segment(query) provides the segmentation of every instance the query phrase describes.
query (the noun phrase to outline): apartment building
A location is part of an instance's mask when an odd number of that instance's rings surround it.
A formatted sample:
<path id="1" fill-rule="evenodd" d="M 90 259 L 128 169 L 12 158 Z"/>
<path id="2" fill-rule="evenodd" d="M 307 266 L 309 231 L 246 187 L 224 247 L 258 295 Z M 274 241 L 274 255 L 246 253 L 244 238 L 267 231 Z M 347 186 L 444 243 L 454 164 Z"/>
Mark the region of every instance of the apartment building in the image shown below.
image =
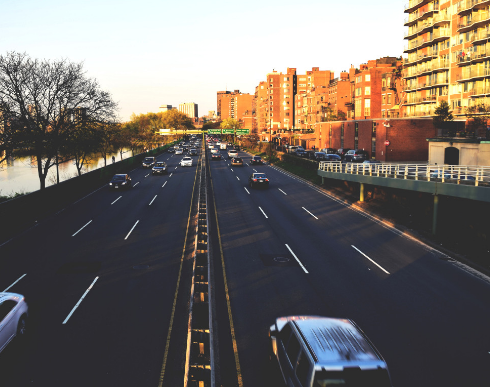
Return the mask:
<path id="1" fill-rule="evenodd" d="M 384 108 L 387 115 L 386 110 L 393 109 L 398 99 L 398 95 L 396 95 L 396 91 L 389 88 L 395 85 L 395 73 L 397 66 L 401 65 L 401 61 L 394 57 L 385 57 L 374 60 L 370 60 L 365 64 L 361 64 L 358 71 L 352 72 L 353 77 L 352 81 L 354 86 L 354 115 L 349 119 L 367 119 L 382 118 L 382 109 Z M 385 86 L 388 78 L 391 86 L 389 87 Z"/>
<path id="2" fill-rule="evenodd" d="M 183 104 L 179 104 L 179 106 L 178 110 L 183 113 L 187 115 L 189 117 L 193 119 L 198 118 L 198 104 L 192 103 L 181 103 Z"/>
<path id="3" fill-rule="evenodd" d="M 468 107 L 489 103 L 490 89 L 490 0 L 450 0 L 428 1 L 413 0 L 406 6 L 405 11 L 408 15 L 404 25 L 408 28 L 405 37 L 408 41 L 404 51 L 408 56 L 404 64 L 404 74 L 406 98 L 403 116 L 427 116 L 432 115 L 437 104 L 443 100 L 448 102 L 456 118 L 463 116 Z"/>

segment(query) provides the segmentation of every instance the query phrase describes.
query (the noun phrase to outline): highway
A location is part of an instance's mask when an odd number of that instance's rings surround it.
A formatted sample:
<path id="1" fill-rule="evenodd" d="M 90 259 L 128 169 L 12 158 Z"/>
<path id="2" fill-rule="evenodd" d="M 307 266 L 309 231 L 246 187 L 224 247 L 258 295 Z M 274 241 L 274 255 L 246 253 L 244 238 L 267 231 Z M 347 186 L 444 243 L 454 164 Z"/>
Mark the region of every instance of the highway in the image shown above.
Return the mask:
<path id="1" fill-rule="evenodd" d="M 210 172 L 210 248 L 214 267 L 216 368 L 217 386 L 281 386 L 277 365 L 269 360 L 268 329 L 276 317 L 290 315 L 318 315 L 353 319 L 374 343 L 388 364 L 394 386 L 489 386 L 490 339 L 487 332 L 490 324 L 490 280 L 439 252 L 362 213 L 348 207 L 322 190 L 269 165 L 250 166 L 250 154 L 239 152 L 245 163 L 243 167 L 231 167 L 223 149 L 223 161 L 206 161 Z M 190 169 L 178 166 L 181 156 L 167 153 L 157 157 L 169 165 L 169 176 L 151 176 L 149 170 L 138 168 L 130 173 L 134 186 L 130 191 L 117 192 L 102 188 L 0 247 L 0 289 L 25 294 L 30 309 L 29 333 L 24 342 L 12 342 L 0 355 L 0 386 L 182 386 L 191 268 L 190 241 L 186 237 L 195 196 L 196 162 Z M 250 189 L 247 178 L 254 170 L 266 173 L 270 181 L 270 189 Z"/>
<path id="2" fill-rule="evenodd" d="M 12 343 L 0 355 L 0 385 L 5 386 L 158 386 L 161 379 L 164 359 L 167 351 L 166 378 L 168 385 L 175 385 L 173 378 L 183 380 L 183 373 L 177 372 L 185 356 L 182 347 L 185 343 L 186 326 L 178 320 L 181 316 L 186 321 L 187 310 L 176 308 L 171 340 L 167 349 L 167 341 L 181 263 L 183 262 L 181 286 L 185 290 L 191 268 L 189 257 L 184 255 L 184 245 L 196 171 L 196 167 L 182 168 L 177 164 L 181 157 L 168 153 L 160 156 L 157 160 L 166 161 L 169 167 L 168 176 L 152 176 L 150 170 L 139 168 L 131 172 L 133 189 L 125 191 L 111 191 L 104 187 L 0 248 L 0 289 L 25 294 L 30 309 L 29 334 L 22 346 Z M 177 296 L 184 301 L 177 303 L 186 306 L 189 297 L 181 292 Z"/>
<path id="3" fill-rule="evenodd" d="M 490 341 L 487 331 L 490 321 L 490 290 L 488 278 L 479 276 L 468 268 L 450 261 L 447 256 L 384 225 L 330 197 L 324 192 L 269 166 L 247 166 L 251 158 L 242 153 L 246 164 L 242 168 L 229 166 L 228 160 L 211 161 L 214 191 L 238 357 L 239 369 L 229 356 L 222 377 L 226 386 L 239 385 L 241 379 L 244 386 L 271 386 L 277 378 L 277 374 L 268 359 L 268 329 L 276 317 L 290 315 L 318 315 L 353 319 L 366 333 L 387 361 L 394 386 L 490 386 L 488 363 L 490 356 Z M 266 173 L 271 182 L 268 191 L 247 188 L 247 179 L 253 170 Z"/>

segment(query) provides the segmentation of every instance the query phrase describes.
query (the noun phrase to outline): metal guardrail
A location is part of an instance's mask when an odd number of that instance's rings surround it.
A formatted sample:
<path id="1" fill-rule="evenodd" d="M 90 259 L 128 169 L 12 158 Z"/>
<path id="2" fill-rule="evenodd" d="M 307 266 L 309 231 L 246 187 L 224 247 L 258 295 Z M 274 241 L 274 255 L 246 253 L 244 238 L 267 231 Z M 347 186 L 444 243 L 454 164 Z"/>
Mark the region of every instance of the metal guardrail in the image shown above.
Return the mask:
<path id="1" fill-rule="evenodd" d="M 329 172 L 362 175 L 398 179 L 409 179 L 416 180 L 433 181 L 451 184 L 461 184 L 477 186 L 482 185 L 490 185 L 490 166 L 450 165 L 407 164 L 387 163 L 378 163 L 374 164 L 362 163 L 344 163 L 337 161 L 321 161 L 319 164 L 319 170 Z"/>

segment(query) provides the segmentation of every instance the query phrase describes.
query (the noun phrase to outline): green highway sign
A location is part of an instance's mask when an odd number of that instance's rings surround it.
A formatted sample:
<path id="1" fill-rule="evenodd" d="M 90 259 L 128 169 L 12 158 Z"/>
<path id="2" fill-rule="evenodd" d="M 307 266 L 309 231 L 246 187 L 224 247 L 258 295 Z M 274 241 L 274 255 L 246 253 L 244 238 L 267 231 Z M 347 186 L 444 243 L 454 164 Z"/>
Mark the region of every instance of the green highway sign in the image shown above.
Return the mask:
<path id="1" fill-rule="evenodd" d="M 222 129 L 222 133 L 225 134 L 234 134 L 234 129 Z"/>
<path id="2" fill-rule="evenodd" d="M 236 134 L 248 134 L 250 133 L 249 129 L 237 129 L 236 132 Z"/>
<path id="3" fill-rule="evenodd" d="M 221 129 L 208 129 L 208 134 L 221 134 Z"/>

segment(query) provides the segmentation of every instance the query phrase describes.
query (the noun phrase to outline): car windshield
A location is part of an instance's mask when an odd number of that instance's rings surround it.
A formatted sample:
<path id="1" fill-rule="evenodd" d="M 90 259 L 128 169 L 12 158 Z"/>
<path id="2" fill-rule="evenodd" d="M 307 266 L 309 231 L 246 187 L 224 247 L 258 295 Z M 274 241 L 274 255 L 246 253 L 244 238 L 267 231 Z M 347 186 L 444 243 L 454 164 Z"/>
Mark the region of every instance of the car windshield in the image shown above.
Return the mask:
<path id="1" fill-rule="evenodd" d="M 187 157 L 183 158 L 184 161 L 188 161 L 193 160 L 191 158 Z"/>
<path id="2" fill-rule="evenodd" d="M 260 160 L 262 158 L 259 156 L 254 156 L 255 161 L 256 160 Z"/>
<path id="3" fill-rule="evenodd" d="M 155 166 L 158 167 L 164 167 L 165 165 L 165 163 L 163 162 L 157 162 Z"/>
<path id="4" fill-rule="evenodd" d="M 115 175 L 112 180 L 115 181 L 121 181 L 125 180 L 125 175 Z"/>
<path id="5" fill-rule="evenodd" d="M 151 158 L 145 158 L 145 162 L 151 162 L 154 160 Z"/>
<path id="6" fill-rule="evenodd" d="M 262 173 L 257 173 L 259 174 L 254 174 L 254 178 L 266 178 L 266 175 Z"/>

